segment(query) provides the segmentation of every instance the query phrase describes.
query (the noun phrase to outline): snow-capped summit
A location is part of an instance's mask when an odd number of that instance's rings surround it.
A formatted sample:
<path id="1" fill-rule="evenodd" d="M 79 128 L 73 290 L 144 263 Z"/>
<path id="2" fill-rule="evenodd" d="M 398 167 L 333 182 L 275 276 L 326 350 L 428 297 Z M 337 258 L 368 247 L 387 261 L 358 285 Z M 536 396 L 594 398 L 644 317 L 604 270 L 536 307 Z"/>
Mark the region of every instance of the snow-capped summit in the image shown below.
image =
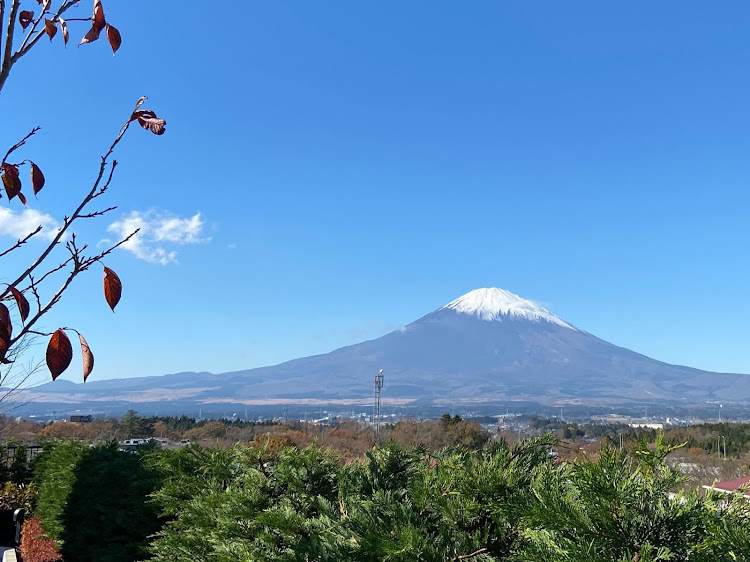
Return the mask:
<path id="1" fill-rule="evenodd" d="M 536 322 L 543 320 L 571 329 L 577 330 L 541 306 L 506 290 L 497 288 L 480 288 L 470 292 L 449 303 L 440 310 L 451 309 L 457 312 L 474 316 L 486 321 L 496 321 L 508 316 L 525 319 Z"/>

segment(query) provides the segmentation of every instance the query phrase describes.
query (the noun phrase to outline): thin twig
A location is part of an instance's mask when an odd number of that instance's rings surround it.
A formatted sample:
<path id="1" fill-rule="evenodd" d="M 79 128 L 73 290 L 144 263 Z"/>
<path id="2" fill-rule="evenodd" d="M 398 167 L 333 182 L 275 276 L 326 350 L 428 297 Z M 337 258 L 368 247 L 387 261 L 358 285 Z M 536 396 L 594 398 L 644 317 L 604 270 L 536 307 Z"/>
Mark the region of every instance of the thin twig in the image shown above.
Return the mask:
<path id="1" fill-rule="evenodd" d="M 54 268 L 46 272 L 42 277 L 35 281 L 33 279 L 31 275 L 29 275 L 30 285 L 23 289 L 21 289 L 21 292 L 25 292 L 26 290 L 33 289 L 41 283 L 50 275 L 62 269 L 69 263 L 73 260 L 69 258 Z"/>
<path id="2" fill-rule="evenodd" d="M 31 238 L 42 230 L 42 225 L 39 225 L 35 230 L 22 239 L 18 239 L 18 241 L 11 247 L 1 253 L 0 254 L 0 258 L 7 254 L 25 244 Z"/>
<path id="3" fill-rule="evenodd" d="M 8 156 L 16 150 L 25 145 L 26 141 L 37 132 L 41 129 L 37 126 L 32 129 L 30 133 L 28 133 L 25 137 L 15 144 L 7 151 L 2 160 L 1 164 L 5 164 Z"/>
<path id="4" fill-rule="evenodd" d="M 485 548 L 481 548 L 469 554 L 464 555 L 460 555 L 456 557 L 456 560 L 463 560 L 472 558 L 487 551 L 488 550 L 485 546 Z"/>
<path id="5" fill-rule="evenodd" d="M 117 209 L 117 206 L 113 206 L 102 210 L 93 212 L 92 213 L 84 214 L 79 215 L 79 218 L 83 219 L 84 218 L 92 218 L 96 217 L 101 216 L 109 212 L 113 211 Z"/>
<path id="6" fill-rule="evenodd" d="M 118 164 L 118 160 L 113 160 L 111 168 L 107 180 L 104 185 L 97 193 L 93 195 L 92 199 L 100 196 L 105 193 L 109 186 L 111 182 L 115 169 Z"/>

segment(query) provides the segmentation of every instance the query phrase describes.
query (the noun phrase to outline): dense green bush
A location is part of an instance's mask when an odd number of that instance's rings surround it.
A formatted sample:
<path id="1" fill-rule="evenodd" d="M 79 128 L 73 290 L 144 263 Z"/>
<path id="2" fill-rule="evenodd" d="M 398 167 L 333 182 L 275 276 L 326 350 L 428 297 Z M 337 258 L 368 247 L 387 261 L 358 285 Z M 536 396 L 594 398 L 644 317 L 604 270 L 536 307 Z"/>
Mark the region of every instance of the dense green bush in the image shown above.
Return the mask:
<path id="1" fill-rule="evenodd" d="M 291 448 L 269 454 L 256 448 L 238 446 L 225 451 L 190 448 L 161 454 L 158 462 L 166 480 L 154 497 L 164 508 L 164 516 L 171 518 L 152 545 L 153 561 L 169 562 L 201 560 L 230 561 L 450 560 L 478 551 L 488 560 L 511 553 L 518 537 L 523 513 L 532 498 L 531 489 L 533 470 L 551 462 L 547 452 L 551 441 L 546 437 L 511 448 L 503 442 L 480 453 L 457 450 L 433 456 L 423 449 L 405 450 L 393 444 L 368 452 L 363 460 L 344 464 L 314 445 L 302 450 Z"/>
<path id="2" fill-rule="evenodd" d="M 661 561 L 750 561 L 750 514 L 747 503 L 718 494 L 673 494 L 684 478 L 664 462 L 669 449 L 658 438 L 654 450 L 643 444 L 631 453 L 604 449 L 596 459 L 569 463 L 555 462 L 549 453 L 554 440 L 549 435 L 511 446 L 502 440 L 480 450 L 448 449 L 434 454 L 425 448 L 404 448 L 390 443 L 349 462 L 317 446 L 279 448 L 273 439 L 224 449 L 194 446 L 176 450 L 154 450 L 132 454 L 119 452 L 115 444 L 93 447 L 74 442 L 51 442 L 37 465 L 43 523 L 66 561 L 116 561 L 191 562 L 201 560 L 215 562 L 462 561 L 649 562 Z"/>
<path id="3" fill-rule="evenodd" d="M 58 549 L 65 560 L 80 562 L 130 562 L 143 558 L 143 548 L 148 544 L 148 537 L 161 527 L 162 522 L 157 515 L 156 507 L 147 499 L 159 487 L 159 476 L 144 459 L 148 452 L 130 453 L 119 451 L 117 443 L 94 446 L 84 445 L 78 442 L 54 442 L 43 454 L 38 464 L 38 474 L 40 494 L 38 510 L 45 530 L 58 543 Z"/>
<path id="4" fill-rule="evenodd" d="M 53 540 L 59 541 L 64 529 L 62 515 L 76 479 L 76 467 L 90 447 L 83 442 L 74 440 L 55 440 L 47 443 L 37 460 L 35 480 L 39 493 L 37 512 L 43 522 L 44 529 Z"/>
<path id="5" fill-rule="evenodd" d="M 533 488 L 537 500 L 525 517 L 527 524 L 524 534 L 530 540 L 524 552 L 524 560 L 596 561 L 697 560 L 698 549 L 706 537 L 707 506 L 695 492 L 685 495 L 673 496 L 672 492 L 682 481 L 681 474 L 664 463 L 664 458 L 670 450 L 657 441 L 656 449 L 652 451 L 645 444 L 631 456 L 608 449 L 602 451 L 597 462 L 583 462 L 538 470 Z"/>

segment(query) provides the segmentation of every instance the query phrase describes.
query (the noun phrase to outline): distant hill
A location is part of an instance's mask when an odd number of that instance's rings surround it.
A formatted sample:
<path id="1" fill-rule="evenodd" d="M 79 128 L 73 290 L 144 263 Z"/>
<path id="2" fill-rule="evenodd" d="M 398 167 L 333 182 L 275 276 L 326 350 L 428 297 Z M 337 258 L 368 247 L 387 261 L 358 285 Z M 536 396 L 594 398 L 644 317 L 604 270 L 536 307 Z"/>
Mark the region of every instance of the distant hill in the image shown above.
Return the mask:
<path id="1" fill-rule="evenodd" d="M 201 405 L 316 404 L 370 404 L 373 376 L 381 367 L 385 372 L 384 403 L 389 404 L 444 401 L 476 403 L 515 399 L 551 404 L 582 403 L 602 405 L 653 402 L 697 403 L 712 400 L 750 402 L 750 375 L 720 374 L 664 363 L 606 342 L 562 320 L 538 305 L 500 288 L 477 289 L 402 328 L 377 339 L 338 349 L 326 354 L 297 359 L 277 365 L 216 375 L 208 373 L 183 373 L 154 377 L 92 381 L 84 385 L 60 381 L 44 384 L 27 392 L 24 397 L 39 405 L 56 404 L 79 408 L 132 404 L 137 410 L 139 404 Z"/>

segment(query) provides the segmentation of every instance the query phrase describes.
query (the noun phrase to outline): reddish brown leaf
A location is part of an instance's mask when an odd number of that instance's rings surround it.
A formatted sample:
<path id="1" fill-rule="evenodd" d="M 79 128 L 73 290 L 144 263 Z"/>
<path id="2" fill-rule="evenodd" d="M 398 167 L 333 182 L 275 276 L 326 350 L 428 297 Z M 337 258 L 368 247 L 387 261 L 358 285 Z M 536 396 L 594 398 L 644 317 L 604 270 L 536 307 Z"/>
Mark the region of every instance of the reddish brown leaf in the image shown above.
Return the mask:
<path id="1" fill-rule="evenodd" d="M 80 334 L 78 334 L 81 346 L 82 355 L 83 373 L 83 379 L 85 383 L 89 375 L 92 371 L 94 366 L 94 357 L 87 342 L 84 337 Z"/>
<path id="2" fill-rule="evenodd" d="M 6 361 L 5 356 L 9 348 L 10 343 L 10 339 L 5 333 L 0 333 L 0 362 L 7 364 Z"/>
<path id="3" fill-rule="evenodd" d="M 93 24 L 93 28 L 96 29 L 97 35 L 97 39 L 100 32 L 105 28 L 106 24 L 103 8 L 100 0 L 94 0 Z"/>
<path id="4" fill-rule="evenodd" d="M 67 23 L 63 18 L 59 18 L 59 20 L 65 45 L 67 45 L 69 39 L 69 35 Z"/>
<path id="5" fill-rule="evenodd" d="M 42 189 L 45 183 L 45 178 L 41 170 L 35 163 L 31 162 L 31 180 L 33 189 L 35 196 Z"/>
<path id="6" fill-rule="evenodd" d="M 25 322 L 29 314 L 30 310 L 30 306 L 28 301 L 22 293 L 14 287 L 10 286 L 10 290 L 16 302 L 22 321 Z"/>
<path id="7" fill-rule="evenodd" d="M 12 329 L 9 310 L 4 304 L 0 303 L 0 361 L 5 362 L 5 356 L 10 346 L 10 344 Z"/>
<path id="8" fill-rule="evenodd" d="M 114 55 L 120 47 L 121 43 L 121 36 L 118 30 L 114 26 L 107 24 L 106 27 L 107 37 L 111 46 Z"/>
<path id="9" fill-rule="evenodd" d="M 22 10 L 19 14 L 19 22 L 24 30 L 33 22 L 34 12 L 26 10 Z"/>
<path id="10" fill-rule="evenodd" d="M 45 30 L 49 37 L 51 42 L 57 32 L 57 28 L 56 23 L 52 20 L 45 18 Z"/>
<path id="11" fill-rule="evenodd" d="M 0 338 L 4 338 L 3 337 L 9 341 L 12 334 L 12 326 L 10 314 L 9 310 L 6 305 L 0 302 Z"/>
<path id="12" fill-rule="evenodd" d="M 165 131 L 166 120 L 164 119 L 158 118 L 154 112 L 150 110 L 141 110 L 133 113 L 130 120 L 138 120 L 139 123 L 143 128 L 148 129 L 156 135 L 162 135 Z"/>
<path id="13" fill-rule="evenodd" d="M 79 46 L 85 44 L 92 42 L 97 40 L 99 36 L 99 31 L 93 26 L 86 34 L 80 42 Z"/>
<path id="14" fill-rule="evenodd" d="M 70 340 L 62 329 L 58 329 L 53 334 L 49 342 L 46 353 L 46 363 L 52 375 L 53 382 L 61 373 L 65 371 L 72 361 L 72 348 Z"/>
<path id="15" fill-rule="evenodd" d="M 107 302 L 113 312 L 121 297 L 122 285 L 120 280 L 116 273 L 108 267 L 104 266 L 104 294 Z"/>
<path id="16" fill-rule="evenodd" d="M 24 206 L 27 206 L 27 201 L 25 195 L 21 192 L 19 191 L 17 196 Z"/>
<path id="17" fill-rule="evenodd" d="M 18 195 L 21 189 L 21 183 L 17 166 L 8 164 L 4 164 L 2 170 L 3 171 L 2 180 L 9 200 Z"/>

